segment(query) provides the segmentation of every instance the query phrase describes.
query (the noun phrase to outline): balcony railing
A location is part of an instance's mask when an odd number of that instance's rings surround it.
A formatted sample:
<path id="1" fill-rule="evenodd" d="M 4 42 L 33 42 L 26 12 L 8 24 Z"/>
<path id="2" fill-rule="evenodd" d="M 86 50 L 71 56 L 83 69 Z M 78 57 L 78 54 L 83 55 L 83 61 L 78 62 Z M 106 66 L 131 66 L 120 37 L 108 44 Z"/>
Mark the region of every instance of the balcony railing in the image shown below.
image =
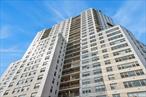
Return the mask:
<path id="1" fill-rule="evenodd" d="M 76 85 L 65 86 L 65 85 L 62 87 L 60 87 L 60 90 L 67 89 L 78 88 L 79 86 L 79 84 L 74 84 Z"/>

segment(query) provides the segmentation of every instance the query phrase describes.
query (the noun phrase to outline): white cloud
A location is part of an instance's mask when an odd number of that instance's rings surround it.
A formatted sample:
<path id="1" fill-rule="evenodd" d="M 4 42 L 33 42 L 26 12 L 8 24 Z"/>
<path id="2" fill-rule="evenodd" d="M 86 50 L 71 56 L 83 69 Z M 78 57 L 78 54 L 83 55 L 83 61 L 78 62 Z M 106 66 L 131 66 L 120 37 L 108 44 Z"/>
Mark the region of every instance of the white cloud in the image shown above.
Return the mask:
<path id="1" fill-rule="evenodd" d="M 88 8 L 88 6 L 86 2 L 82 1 L 75 0 L 69 1 L 71 0 L 67 1 L 69 0 L 65 0 L 61 1 L 56 1 L 58 2 L 54 1 L 44 1 L 44 7 L 45 7 L 49 10 L 47 11 L 51 11 L 51 13 L 54 17 L 53 16 L 54 21 L 58 22 L 65 19 L 75 16 L 80 14 L 81 11 L 83 11 L 83 9 Z"/>
<path id="2" fill-rule="evenodd" d="M 53 21 L 56 23 L 60 21 L 65 19 L 66 16 L 63 9 L 58 5 L 61 4 L 55 1 L 46 1 L 46 0 L 42 2 L 44 5 L 44 6 L 48 11 L 48 13 L 51 13 L 49 14 L 53 16 L 50 16 L 50 18 L 53 17 L 52 20 Z"/>
<path id="3" fill-rule="evenodd" d="M 5 25 L 6 26 L 2 26 L 0 29 L 0 39 L 4 39 L 9 37 L 10 35 L 10 31 L 11 31 L 10 27 Z"/>
<path id="4" fill-rule="evenodd" d="M 62 8 L 67 16 L 70 17 L 70 16 L 79 15 L 81 12 L 82 11 L 87 9 L 88 7 L 88 2 L 87 2 L 83 0 L 64 0 L 62 3 L 63 7 L 62 5 Z"/>
<path id="5" fill-rule="evenodd" d="M 11 62 L 13 62 L 21 58 L 22 56 L 23 51 L 18 49 L 17 46 L 12 46 L 14 47 L 6 48 L 0 48 L 0 77 L 2 74 Z"/>
<path id="6" fill-rule="evenodd" d="M 119 8 L 121 9 L 117 10 L 117 12 L 113 17 L 116 22 L 124 26 L 133 32 L 136 36 L 136 37 L 140 39 L 140 38 L 142 35 L 146 35 L 146 6 L 145 8 L 146 4 L 145 0 L 128 0 Z"/>
<path id="7" fill-rule="evenodd" d="M 15 46 L 8 48 L 0 48 L 0 53 L 4 53 L 2 54 L 7 53 L 22 53 L 23 51 L 19 49 Z"/>
<path id="8" fill-rule="evenodd" d="M 52 10 L 50 11 L 54 11 L 53 12 L 56 16 L 62 20 L 66 19 L 65 18 L 63 14 L 59 11 L 58 12 L 57 8 L 51 6 L 51 5 L 47 6 Z"/>

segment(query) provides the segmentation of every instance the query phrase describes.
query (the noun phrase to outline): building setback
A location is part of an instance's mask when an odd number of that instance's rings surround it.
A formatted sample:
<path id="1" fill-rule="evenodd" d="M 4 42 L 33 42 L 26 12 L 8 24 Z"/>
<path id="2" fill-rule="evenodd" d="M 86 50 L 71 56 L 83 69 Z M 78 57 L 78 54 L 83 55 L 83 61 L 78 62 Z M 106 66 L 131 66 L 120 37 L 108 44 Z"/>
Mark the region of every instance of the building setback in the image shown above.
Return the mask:
<path id="1" fill-rule="evenodd" d="M 45 29 L 37 33 L 36 37 L 34 39 L 26 52 L 23 57 L 19 60 L 10 64 L 8 68 L 2 76 L 0 80 L 0 97 L 146 97 L 146 45 L 140 42 L 125 28 L 119 25 L 114 24 L 111 18 L 102 13 L 101 11 L 90 8 L 90 9 L 83 11 L 80 15 L 70 18 L 59 23 L 55 25 L 49 29 Z"/>

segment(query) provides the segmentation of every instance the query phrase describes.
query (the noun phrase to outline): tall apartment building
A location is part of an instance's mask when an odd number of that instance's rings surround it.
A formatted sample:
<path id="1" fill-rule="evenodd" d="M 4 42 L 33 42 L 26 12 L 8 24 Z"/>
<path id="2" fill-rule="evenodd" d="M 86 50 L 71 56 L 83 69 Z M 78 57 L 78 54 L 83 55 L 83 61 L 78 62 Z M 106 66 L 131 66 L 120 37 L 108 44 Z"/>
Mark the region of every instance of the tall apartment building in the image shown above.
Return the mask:
<path id="1" fill-rule="evenodd" d="M 3 75 L 0 80 L 0 97 L 146 97 L 146 45 L 140 42 L 125 28 L 119 25 L 115 25 L 110 17 L 103 14 L 100 10 L 96 10 L 91 8 L 83 12 L 79 15 L 63 21 L 55 25 L 51 28 L 38 32 L 36 36 L 28 49 L 22 58 L 16 62 L 11 63 L 9 67 Z"/>

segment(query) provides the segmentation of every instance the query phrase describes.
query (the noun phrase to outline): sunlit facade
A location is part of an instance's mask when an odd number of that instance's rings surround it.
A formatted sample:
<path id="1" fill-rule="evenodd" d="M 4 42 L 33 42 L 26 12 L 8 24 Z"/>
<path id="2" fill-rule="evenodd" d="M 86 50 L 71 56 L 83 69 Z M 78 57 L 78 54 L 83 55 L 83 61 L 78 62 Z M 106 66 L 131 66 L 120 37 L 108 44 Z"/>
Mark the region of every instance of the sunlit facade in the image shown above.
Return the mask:
<path id="1" fill-rule="evenodd" d="M 45 29 L 37 33 L 37 34 L 33 41 L 26 52 L 23 57 L 19 60 L 10 64 L 10 65 L 3 75 L 0 80 L 0 97 L 146 97 L 146 46 L 142 43 L 137 40 L 127 29 L 119 25 L 115 25 L 110 17 L 107 16 L 100 11 L 90 8 L 90 9 L 83 11 L 80 15 L 70 18 L 59 23 L 55 25 L 49 29 Z"/>

